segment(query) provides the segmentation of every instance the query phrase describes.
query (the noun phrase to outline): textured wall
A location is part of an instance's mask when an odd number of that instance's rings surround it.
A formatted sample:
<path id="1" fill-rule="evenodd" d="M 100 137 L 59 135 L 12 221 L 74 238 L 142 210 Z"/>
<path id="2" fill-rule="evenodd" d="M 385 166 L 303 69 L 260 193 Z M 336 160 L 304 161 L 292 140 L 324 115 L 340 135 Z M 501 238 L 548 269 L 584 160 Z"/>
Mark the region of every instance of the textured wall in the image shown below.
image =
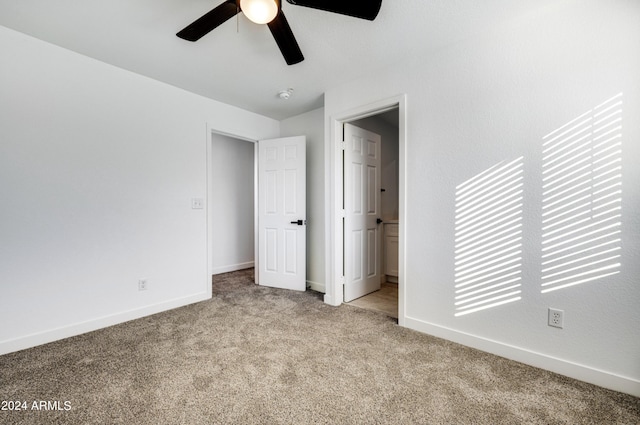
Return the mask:
<path id="1" fill-rule="evenodd" d="M 325 98 L 327 144 L 331 144 L 330 118 L 345 111 L 402 93 L 407 93 L 406 232 L 405 319 L 408 326 L 587 380 L 640 395 L 640 341 L 637 330 L 640 321 L 639 256 L 640 230 L 637 211 L 640 204 L 639 147 L 640 88 L 637 77 L 640 73 L 640 3 L 622 0 L 613 2 L 593 1 L 566 1 L 513 20 L 491 32 L 435 52 L 425 52 L 391 68 L 327 91 Z M 623 93 L 621 166 L 622 207 L 619 267 L 614 275 L 546 293 L 542 293 L 543 161 L 543 137 L 618 94 Z M 514 161 L 518 165 L 521 179 L 515 183 L 522 192 L 522 206 L 517 216 L 520 231 L 517 292 L 511 302 L 456 317 L 456 283 L 457 215 L 459 206 L 459 187 L 488 170 Z M 547 326 L 547 307 L 565 310 L 565 324 L 562 330 Z"/>
<path id="2" fill-rule="evenodd" d="M 279 122 L 171 87 L 0 27 L 0 48 L 10 59 L 0 67 L 0 289 L 0 322 L 11 326 L 0 326 L 0 353 L 6 352 L 53 340 L 210 297 L 210 279 L 207 275 L 207 209 L 191 210 L 191 197 L 207 198 L 207 174 L 206 170 L 207 126 L 249 138 L 274 137 L 279 133 Z M 148 279 L 149 290 L 139 292 L 137 286 L 140 278 Z"/>
<path id="3" fill-rule="evenodd" d="M 307 171 L 306 181 L 307 185 L 307 272 L 307 283 L 315 290 L 324 292 L 325 288 L 324 258 L 325 242 L 324 181 L 324 148 L 323 117 L 324 110 L 321 108 L 281 121 L 281 137 L 306 135 Z"/>

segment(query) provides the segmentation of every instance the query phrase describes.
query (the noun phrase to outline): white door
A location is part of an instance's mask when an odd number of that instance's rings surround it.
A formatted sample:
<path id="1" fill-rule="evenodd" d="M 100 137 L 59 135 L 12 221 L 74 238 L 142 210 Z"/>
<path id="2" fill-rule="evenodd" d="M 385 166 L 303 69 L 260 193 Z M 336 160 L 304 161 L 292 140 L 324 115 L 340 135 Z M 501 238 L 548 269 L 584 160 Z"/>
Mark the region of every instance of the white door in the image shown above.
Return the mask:
<path id="1" fill-rule="evenodd" d="M 306 290 L 306 138 L 302 136 L 285 138 L 258 141 L 258 269 L 256 274 L 260 285 L 302 291 Z"/>
<path id="2" fill-rule="evenodd" d="M 380 188 L 381 182 L 381 137 L 376 134 L 349 124 L 345 124 L 344 133 L 344 201 L 345 205 L 344 254 L 345 279 L 344 300 L 348 302 L 380 289 L 380 268 L 381 225 L 376 220 L 380 218 L 381 204 Z"/>

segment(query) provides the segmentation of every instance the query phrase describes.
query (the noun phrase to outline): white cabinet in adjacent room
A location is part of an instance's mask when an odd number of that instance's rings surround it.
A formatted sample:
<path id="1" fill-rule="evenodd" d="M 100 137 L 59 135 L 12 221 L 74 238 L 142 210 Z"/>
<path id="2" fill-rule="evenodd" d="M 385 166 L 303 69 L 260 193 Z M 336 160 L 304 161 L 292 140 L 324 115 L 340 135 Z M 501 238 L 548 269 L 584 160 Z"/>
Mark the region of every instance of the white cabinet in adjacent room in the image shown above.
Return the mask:
<path id="1" fill-rule="evenodd" d="M 388 282 L 398 282 L 398 222 L 384 222 L 384 253 L 385 257 L 384 266 L 386 278 Z"/>

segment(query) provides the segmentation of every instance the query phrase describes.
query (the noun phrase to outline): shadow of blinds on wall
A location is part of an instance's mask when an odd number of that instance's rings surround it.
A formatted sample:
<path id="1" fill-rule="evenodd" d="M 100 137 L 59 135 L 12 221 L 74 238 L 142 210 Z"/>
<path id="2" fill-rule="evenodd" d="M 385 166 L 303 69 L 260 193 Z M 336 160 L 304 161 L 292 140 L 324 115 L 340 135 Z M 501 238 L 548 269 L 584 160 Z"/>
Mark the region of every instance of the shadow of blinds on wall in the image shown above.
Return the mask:
<path id="1" fill-rule="evenodd" d="M 543 157 L 542 162 L 543 184 L 542 207 L 542 293 L 548 292 L 596 280 L 619 273 L 621 244 L 621 191 L 622 101 L 623 97 L 620 93 L 543 137 Z"/>
<path id="2" fill-rule="evenodd" d="M 516 301 L 521 300 L 522 247 L 523 183 L 523 156 L 510 162 L 504 161 L 488 169 L 456 187 L 455 244 L 455 317 L 468 314 Z"/>

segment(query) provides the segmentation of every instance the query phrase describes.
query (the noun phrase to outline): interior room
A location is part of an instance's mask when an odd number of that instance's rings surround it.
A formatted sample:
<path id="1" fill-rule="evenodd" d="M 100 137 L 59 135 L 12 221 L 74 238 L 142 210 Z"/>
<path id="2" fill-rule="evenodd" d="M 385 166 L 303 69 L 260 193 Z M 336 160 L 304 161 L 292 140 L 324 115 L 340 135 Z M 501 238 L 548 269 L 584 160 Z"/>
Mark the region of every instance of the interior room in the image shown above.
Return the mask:
<path id="1" fill-rule="evenodd" d="M 573 414 L 628 423 L 640 418 L 640 220 L 640 54 L 640 2 L 629 0 L 374 1 L 363 10 L 337 2 L 275 1 L 274 19 L 263 25 L 251 20 L 247 3 L 220 0 L 107 2 L 96 1 L 0 0 L 0 323 L 0 400 L 59 400 L 53 422 L 84 423 L 110 422 L 73 398 L 71 412 L 64 412 L 66 393 L 47 371 L 86 368 L 105 379 L 106 399 L 122 402 L 116 421 L 127 419 L 150 393 L 136 393 L 136 385 L 150 385 L 182 406 L 205 404 L 226 372 L 219 363 L 247 357 L 228 394 L 248 394 L 253 382 L 266 393 L 247 402 L 255 411 L 217 400 L 229 423 L 363 423 L 366 418 L 392 424 L 391 411 L 413 423 L 464 422 L 474 406 L 503 406 L 480 418 L 487 423 L 561 423 L 566 412 L 535 416 L 539 409 L 570 409 Z M 409 362 L 400 371 L 366 341 L 347 343 L 346 319 L 363 338 L 376 327 L 381 346 Z M 146 372 L 122 387 L 106 368 L 128 355 Z M 384 288 L 395 290 L 394 306 L 381 312 L 355 307 L 361 298 Z M 172 379 L 178 389 L 166 390 L 158 372 L 147 368 L 141 346 L 159 367 L 195 365 Z M 139 418 L 164 413 L 177 422 L 197 421 L 196 413 L 158 403 Z M 430 362 L 467 351 L 473 357 L 431 380 L 440 369 Z M 535 380 L 543 405 L 508 403 L 515 390 L 526 403 L 526 387 Z M 368 398 L 346 397 L 350 384 L 364 391 L 392 381 L 394 395 L 378 390 Z M 0 423 L 29 423 L 34 417 L 14 412 L 0 412 Z M 52 377 L 50 389 L 15 390 L 36 381 L 35 375 Z M 69 373 L 69 393 L 94 396 L 79 383 Z M 279 328 L 278 344 L 248 343 L 254 337 L 268 337 Z M 322 378 L 336 391 L 304 383 L 300 376 Z M 351 363 L 364 348 L 371 348 L 370 365 Z M 192 25 L 212 10 L 203 35 Z M 309 332 L 310 351 L 301 353 L 303 327 Z M 493 383 L 508 376 L 517 381 L 507 388 Z M 448 384 L 425 394 L 427 381 Z M 585 397 L 573 404 L 563 402 L 571 393 Z M 213 365 L 197 349 L 219 356 Z M 361 388 L 355 382 L 366 375 L 373 381 Z M 292 417 L 270 416 L 272 406 Z M 238 333 L 223 338 L 219 326 Z M 213 422 L 219 412 L 200 415 Z M 111 350 L 111 358 L 91 357 Z M 127 337 L 111 334 L 126 327 Z"/>

